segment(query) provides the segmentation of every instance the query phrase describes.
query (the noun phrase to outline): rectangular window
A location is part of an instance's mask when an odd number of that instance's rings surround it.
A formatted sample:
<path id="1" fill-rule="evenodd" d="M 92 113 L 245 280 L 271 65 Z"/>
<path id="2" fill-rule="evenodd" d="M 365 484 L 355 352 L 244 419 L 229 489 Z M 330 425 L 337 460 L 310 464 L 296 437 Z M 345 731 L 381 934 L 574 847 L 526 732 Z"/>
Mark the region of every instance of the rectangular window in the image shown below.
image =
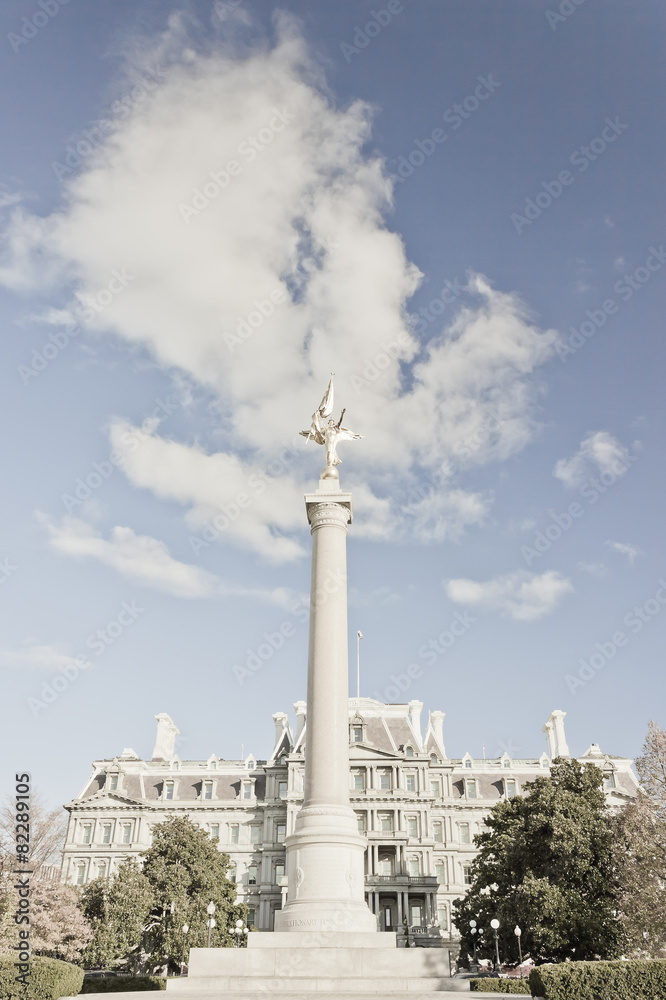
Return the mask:
<path id="1" fill-rule="evenodd" d="M 459 825 L 460 841 L 461 844 L 471 844 L 470 833 L 470 828 L 468 823 L 462 823 Z"/>
<path id="2" fill-rule="evenodd" d="M 106 863 L 98 863 L 97 868 L 97 878 L 104 878 L 106 875 Z"/>
<path id="3" fill-rule="evenodd" d="M 447 880 L 446 875 L 446 864 L 444 860 L 440 860 L 435 865 L 435 873 L 439 884 L 446 884 Z"/>
<path id="4" fill-rule="evenodd" d="M 445 908 L 441 908 L 437 910 L 437 916 L 439 928 L 442 930 L 447 930 L 448 926 L 448 919 L 447 912 Z"/>
<path id="5" fill-rule="evenodd" d="M 276 835 L 276 843 L 283 843 L 285 839 L 286 835 L 286 823 L 277 823 L 275 827 Z"/>
<path id="6" fill-rule="evenodd" d="M 353 742 L 357 743 L 362 742 L 363 734 L 363 730 L 360 726 L 358 727 L 353 727 L 352 734 L 353 738 Z"/>
<path id="7" fill-rule="evenodd" d="M 393 830 L 393 815 L 390 813 L 383 813 L 378 816 L 379 821 L 380 825 L 380 830 L 387 832 Z"/>
<path id="8" fill-rule="evenodd" d="M 213 781 L 205 781 L 204 784 L 204 791 L 203 798 L 209 800 L 213 798 Z"/>
<path id="9" fill-rule="evenodd" d="M 283 799 L 287 797 L 288 784 L 286 780 L 282 780 L 278 782 L 278 794 L 279 798 Z"/>
<path id="10" fill-rule="evenodd" d="M 246 782 L 242 785 L 243 789 L 242 796 L 244 800 L 252 799 L 252 785 L 250 782 Z"/>
<path id="11" fill-rule="evenodd" d="M 476 781 L 472 779 L 468 779 L 466 782 L 466 790 L 468 799 L 477 799 L 477 792 Z"/>
<path id="12" fill-rule="evenodd" d="M 77 872 L 76 885 L 83 885 L 85 882 L 85 865 L 83 864 L 78 867 Z"/>
<path id="13" fill-rule="evenodd" d="M 605 792 L 612 791 L 615 785 L 614 780 L 613 774 L 605 774 L 603 780 L 603 789 Z"/>
<path id="14" fill-rule="evenodd" d="M 280 880 L 284 877 L 285 871 L 285 867 L 284 863 L 277 863 L 275 866 L 275 884 L 280 884 Z"/>
<path id="15" fill-rule="evenodd" d="M 239 844 L 239 824 L 232 824 L 230 827 L 230 844 Z"/>
<path id="16" fill-rule="evenodd" d="M 227 873 L 227 877 L 231 882 L 235 883 L 237 878 L 237 868 L 235 863 L 231 863 L 228 868 Z"/>
<path id="17" fill-rule="evenodd" d="M 380 875 L 389 876 L 393 874 L 393 864 L 392 859 L 388 857 L 384 857 L 379 859 L 379 869 L 378 874 Z"/>
<path id="18" fill-rule="evenodd" d="M 164 798 L 171 801 L 174 797 L 174 781 L 166 781 L 164 785 Z"/>
<path id="19" fill-rule="evenodd" d="M 92 824 L 85 824 L 82 828 L 82 844 L 90 844 L 92 840 Z"/>
<path id="20" fill-rule="evenodd" d="M 443 826 L 441 822 L 435 821 L 433 824 L 433 836 L 435 843 L 443 843 Z"/>
<path id="21" fill-rule="evenodd" d="M 471 769 L 472 767 L 472 761 L 468 759 L 464 761 L 464 767 L 467 768 Z"/>
<path id="22" fill-rule="evenodd" d="M 411 918 L 411 926 L 417 927 L 421 927 L 421 908 L 419 904 L 414 904 L 410 906 Z"/>
<path id="23" fill-rule="evenodd" d="M 257 885 L 257 867 L 253 864 L 248 870 L 248 885 Z"/>
<path id="24" fill-rule="evenodd" d="M 118 776 L 119 775 L 115 774 L 110 776 L 109 789 L 110 791 L 114 791 L 118 789 Z"/>
<path id="25" fill-rule="evenodd" d="M 215 839 L 219 840 L 219 824 L 212 824 L 210 827 L 210 833 L 211 839 Z"/>
<path id="26" fill-rule="evenodd" d="M 505 787 L 506 797 L 509 798 L 516 796 L 516 781 L 513 779 L 505 779 Z"/>
<path id="27" fill-rule="evenodd" d="M 405 786 L 407 791 L 412 792 L 416 792 L 416 776 L 412 774 L 408 774 L 406 777 L 406 784 Z"/>
<path id="28" fill-rule="evenodd" d="M 511 765 L 511 760 L 507 759 L 503 759 L 503 768 L 508 769 L 510 769 Z"/>
<path id="29" fill-rule="evenodd" d="M 439 798 L 441 795 L 441 785 L 439 780 L 430 780 L 430 786 L 431 794 L 434 796 Z"/>
<path id="30" fill-rule="evenodd" d="M 409 817 L 407 820 L 407 831 L 410 838 L 414 838 L 418 837 L 418 819 L 415 817 Z"/>
<path id="31" fill-rule="evenodd" d="M 467 886 L 472 886 L 472 870 L 471 865 L 463 865 L 463 884 Z"/>
<path id="32" fill-rule="evenodd" d="M 353 790 L 364 790 L 365 786 L 365 776 L 363 772 L 358 771 L 353 773 Z"/>
<path id="33" fill-rule="evenodd" d="M 356 813 L 357 823 L 357 828 L 359 833 L 366 833 L 366 826 L 365 815 L 361 813 Z"/>
<path id="34" fill-rule="evenodd" d="M 380 772 L 379 777 L 379 788 L 383 790 L 391 790 L 391 772 Z"/>
<path id="35" fill-rule="evenodd" d="M 260 835 L 261 831 L 260 826 L 256 825 L 252 825 L 250 828 L 250 844 L 256 844 L 260 843 Z"/>
<path id="36" fill-rule="evenodd" d="M 255 907 L 248 907 L 247 924 L 248 927 L 254 926 L 255 922 Z"/>
<path id="37" fill-rule="evenodd" d="M 418 858 L 412 858 L 407 861 L 408 874 L 413 877 L 420 875 L 420 864 Z"/>
<path id="38" fill-rule="evenodd" d="M 124 824 L 122 830 L 122 844 L 131 844 L 131 835 L 132 829 L 130 824 Z"/>
<path id="39" fill-rule="evenodd" d="M 109 844 L 111 841 L 111 833 L 112 829 L 111 824 L 104 824 L 102 828 L 102 844 Z"/>

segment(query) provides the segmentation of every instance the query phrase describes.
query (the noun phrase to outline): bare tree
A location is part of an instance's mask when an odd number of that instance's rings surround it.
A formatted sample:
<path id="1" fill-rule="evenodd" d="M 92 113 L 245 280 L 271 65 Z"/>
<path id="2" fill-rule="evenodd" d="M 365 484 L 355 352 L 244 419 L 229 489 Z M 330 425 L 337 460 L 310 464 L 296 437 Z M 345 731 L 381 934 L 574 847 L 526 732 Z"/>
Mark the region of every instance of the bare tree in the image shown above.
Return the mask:
<path id="1" fill-rule="evenodd" d="M 67 827 L 67 814 L 60 808 L 49 810 L 41 794 L 33 792 L 30 798 L 30 849 L 29 862 L 37 874 L 45 865 L 60 868 Z M 16 864 L 15 839 L 17 822 L 16 817 L 16 804 L 14 798 L 9 794 L 0 810 L 0 870 L 10 870 Z"/>

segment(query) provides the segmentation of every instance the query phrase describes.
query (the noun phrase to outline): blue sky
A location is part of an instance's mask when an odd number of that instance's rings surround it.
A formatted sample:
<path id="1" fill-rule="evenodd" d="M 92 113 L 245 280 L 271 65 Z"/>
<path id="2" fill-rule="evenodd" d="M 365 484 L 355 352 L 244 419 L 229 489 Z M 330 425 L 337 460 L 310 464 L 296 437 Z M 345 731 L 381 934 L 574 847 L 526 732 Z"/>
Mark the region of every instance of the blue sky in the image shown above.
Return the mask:
<path id="1" fill-rule="evenodd" d="M 546 746 L 540 729 L 553 708 L 563 709 L 572 753 L 598 741 L 606 752 L 636 756 L 651 717 L 662 725 L 666 561 L 663 535 L 665 222 L 663 204 L 663 5 L 655 3 L 394 2 L 79 2 L 7 0 L 3 7 L 0 316 L 3 340 L 4 451 L 0 663 L 3 675 L 3 786 L 26 768 L 53 805 L 78 794 L 94 758 L 152 750 L 156 712 L 168 712 L 180 727 L 182 758 L 269 753 L 275 713 L 305 694 L 309 538 L 301 495 L 315 487 L 322 450 L 298 438 L 335 370 L 337 405 L 364 441 L 341 446 L 343 486 L 354 492 L 355 518 L 349 535 L 350 681 L 355 687 L 355 633 L 362 629 L 362 693 L 444 710 L 448 754 L 538 756 Z M 246 669 L 251 654 L 264 656 L 259 671 Z"/>

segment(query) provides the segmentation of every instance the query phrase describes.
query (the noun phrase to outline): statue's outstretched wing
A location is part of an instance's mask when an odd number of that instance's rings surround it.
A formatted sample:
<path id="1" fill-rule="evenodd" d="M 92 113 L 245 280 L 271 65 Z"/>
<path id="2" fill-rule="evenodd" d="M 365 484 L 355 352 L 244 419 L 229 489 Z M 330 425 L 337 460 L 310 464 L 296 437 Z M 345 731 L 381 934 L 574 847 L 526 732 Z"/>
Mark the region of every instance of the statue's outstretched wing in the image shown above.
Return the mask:
<path id="1" fill-rule="evenodd" d="M 345 427 L 340 426 L 338 433 L 338 440 L 359 440 L 363 438 L 363 435 L 356 433 Z"/>

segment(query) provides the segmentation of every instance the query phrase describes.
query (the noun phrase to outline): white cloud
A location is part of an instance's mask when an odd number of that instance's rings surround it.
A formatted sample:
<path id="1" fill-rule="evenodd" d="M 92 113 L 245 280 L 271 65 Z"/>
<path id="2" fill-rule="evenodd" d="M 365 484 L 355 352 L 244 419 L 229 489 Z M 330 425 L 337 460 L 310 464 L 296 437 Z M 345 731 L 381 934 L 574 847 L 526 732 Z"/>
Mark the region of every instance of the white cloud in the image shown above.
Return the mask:
<path id="1" fill-rule="evenodd" d="M 25 649 L 19 650 L 0 650 L 0 660 L 4 665 L 12 667 L 19 666 L 34 667 L 47 670 L 58 671 L 65 667 L 74 667 L 77 671 L 85 668 L 85 661 L 80 657 L 71 656 L 52 645 L 34 645 Z"/>
<path id="2" fill-rule="evenodd" d="M 605 543 L 610 549 L 619 553 L 627 556 L 629 562 L 632 566 L 638 555 L 642 553 L 639 547 L 629 543 L 624 543 L 608 540 Z"/>
<path id="3" fill-rule="evenodd" d="M 59 526 L 43 516 L 39 517 L 49 534 L 51 547 L 60 553 L 79 558 L 93 558 L 114 569 L 121 575 L 137 583 L 175 596 L 187 598 L 238 596 L 248 596 L 286 606 L 291 595 L 285 588 L 266 590 L 229 585 L 204 569 L 173 559 L 164 543 L 150 536 L 138 535 L 129 527 L 113 527 L 109 541 L 105 539 L 91 526 L 81 519 L 65 517 Z"/>
<path id="4" fill-rule="evenodd" d="M 63 208 L 43 220 L 16 208 L 6 234 L 1 282 L 14 289 L 72 287 L 71 301 L 58 307 L 74 314 L 89 333 L 109 331 L 133 347 L 144 346 L 162 366 L 217 394 L 224 432 L 213 456 L 194 443 L 152 440 L 124 469 L 132 483 L 183 503 L 192 528 L 206 520 L 308 422 L 332 369 L 349 424 L 365 438 L 343 452 L 345 482 L 365 483 L 364 503 L 357 502 L 359 530 L 368 537 L 385 538 L 411 530 L 424 542 L 455 536 L 484 517 L 491 498 L 465 492 L 458 479 L 468 467 L 506 458 L 527 445 L 537 428 L 535 370 L 550 359 L 558 334 L 536 328 L 517 295 L 497 291 L 482 275 L 469 274 L 465 305 L 451 325 L 421 346 L 406 308 L 422 276 L 406 257 L 402 240 L 385 226 L 394 193 L 381 159 L 364 151 L 371 134 L 371 108 L 359 101 L 337 109 L 292 20 L 280 16 L 277 43 L 246 56 L 195 53 L 177 18 L 141 64 L 160 63 L 160 82 L 68 181 Z M 269 487 L 219 540 L 230 540 L 280 562 L 302 556 L 300 484 L 315 477 L 322 463 L 321 449 L 308 445 L 308 454 Z M 445 495 L 407 519 L 403 510 L 412 483 L 446 469 Z M 111 285 L 115 271 L 132 275 L 125 287 L 88 318 L 82 305 Z"/>
<path id="5" fill-rule="evenodd" d="M 628 449 L 606 431 L 597 431 L 588 435 L 581 443 L 577 453 L 570 458 L 558 460 L 552 474 L 570 488 L 581 486 L 586 480 L 593 476 L 607 474 L 613 476 L 613 480 L 626 472 L 631 464 Z"/>
<path id="6" fill-rule="evenodd" d="M 606 575 L 607 569 L 603 563 L 587 563 L 580 561 L 576 564 L 579 571 L 584 572 L 597 577 L 602 577 Z"/>
<path id="7" fill-rule="evenodd" d="M 551 613 L 565 596 L 574 590 L 571 582 L 554 571 L 547 571 L 540 575 L 522 570 L 484 582 L 479 582 L 462 578 L 449 580 L 445 584 L 447 595 L 456 603 L 498 610 L 504 615 L 520 621 L 532 621 Z"/>

